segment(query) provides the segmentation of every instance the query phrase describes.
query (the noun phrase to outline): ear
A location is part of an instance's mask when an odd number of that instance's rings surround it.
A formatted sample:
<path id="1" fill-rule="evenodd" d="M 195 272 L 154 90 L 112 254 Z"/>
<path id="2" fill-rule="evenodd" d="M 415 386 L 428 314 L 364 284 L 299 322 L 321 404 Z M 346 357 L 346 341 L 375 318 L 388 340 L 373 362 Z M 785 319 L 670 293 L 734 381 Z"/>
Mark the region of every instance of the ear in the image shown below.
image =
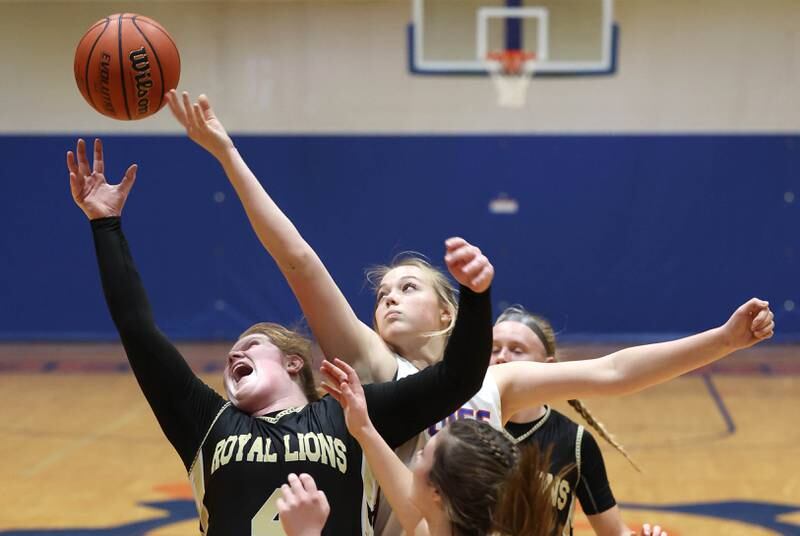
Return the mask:
<path id="1" fill-rule="evenodd" d="M 445 308 L 442 308 L 440 316 L 440 320 L 443 324 L 448 325 L 452 320 L 452 315 L 451 311 Z"/>
<path id="2" fill-rule="evenodd" d="M 285 366 L 287 371 L 290 375 L 294 375 L 299 373 L 302 369 L 304 365 L 303 359 L 299 356 L 295 354 L 290 354 L 285 356 Z"/>
<path id="3" fill-rule="evenodd" d="M 439 508 L 443 508 L 444 505 L 442 497 L 438 490 L 432 487 L 431 488 L 430 497 L 434 504 Z"/>
<path id="4" fill-rule="evenodd" d="M 549 356 L 545 359 L 545 363 L 556 363 L 557 361 L 555 357 L 553 356 Z"/>

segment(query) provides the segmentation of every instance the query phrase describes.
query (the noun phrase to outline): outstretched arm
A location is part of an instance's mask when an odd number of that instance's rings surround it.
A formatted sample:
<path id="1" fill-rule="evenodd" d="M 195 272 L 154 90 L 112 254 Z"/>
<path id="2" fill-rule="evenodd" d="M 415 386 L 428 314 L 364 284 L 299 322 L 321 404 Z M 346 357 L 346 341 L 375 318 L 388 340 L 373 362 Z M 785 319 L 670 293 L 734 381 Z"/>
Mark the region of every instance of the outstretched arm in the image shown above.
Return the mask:
<path id="1" fill-rule="evenodd" d="M 264 189 L 239 153 L 205 96 L 201 95 L 196 103 L 192 102 L 185 91 L 180 99 L 173 89 L 167 95 L 167 101 L 173 114 L 186 130 L 190 138 L 204 148 L 219 161 L 242 203 L 252 227 L 262 244 L 274 259 L 293 291 L 314 335 L 325 355 L 342 357 L 355 367 L 366 383 L 391 380 L 396 371 L 396 361 L 391 351 L 373 330 L 359 320 L 319 257 Z"/>
<path id="2" fill-rule="evenodd" d="M 397 456 L 374 426 L 368 412 L 367 398 L 355 371 L 345 363 L 337 359 L 332 363 L 325 361 L 322 366 L 322 373 L 326 379 L 322 384 L 323 388 L 340 403 L 344 411 L 348 429 L 361 446 L 373 474 L 406 533 L 421 536 L 428 534 L 427 526 L 419 509 L 412 500 L 413 474 Z"/>
<path id="3" fill-rule="evenodd" d="M 737 350 L 749 347 L 772 336 L 774 328 L 773 316 L 767 302 L 754 298 L 738 308 L 724 325 L 692 336 L 672 341 L 628 348 L 600 358 L 581 361 L 552 363 L 514 362 L 491 367 L 490 371 L 498 385 L 501 395 L 504 421 L 519 410 L 549 401 L 597 396 L 608 396 L 629 394 L 669 380 L 713 362 Z"/>
<path id="4" fill-rule="evenodd" d="M 104 176 L 102 143 L 95 140 L 93 168 L 90 173 L 84 140 L 79 140 L 77 146 L 77 159 L 71 151 L 67 154 L 71 191 L 76 203 L 91 221 L 98 263 L 107 305 L 119 333 L 131 367 L 142 390 L 167 437 L 179 454 L 186 467 L 190 466 L 203 435 L 217 412 L 225 401 L 197 378 L 177 350 L 157 328 L 143 287 L 121 228 L 120 217 L 125 201 L 134 181 L 136 166 L 131 166 L 120 185 L 109 185 Z"/>

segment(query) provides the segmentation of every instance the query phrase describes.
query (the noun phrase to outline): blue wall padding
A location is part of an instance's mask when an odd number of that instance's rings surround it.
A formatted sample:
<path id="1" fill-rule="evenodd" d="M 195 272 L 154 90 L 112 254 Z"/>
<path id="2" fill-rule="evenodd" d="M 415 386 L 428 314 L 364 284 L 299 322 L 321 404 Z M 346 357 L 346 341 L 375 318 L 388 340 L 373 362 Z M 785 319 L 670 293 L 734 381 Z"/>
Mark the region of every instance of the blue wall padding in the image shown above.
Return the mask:
<path id="1" fill-rule="evenodd" d="M 363 269 L 406 249 L 425 253 L 440 265 L 445 237 L 460 234 L 481 247 L 495 264 L 497 275 L 493 291 L 495 306 L 519 302 L 550 317 L 563 338 L 648 338 L 695 331 L 722 323 L 736 306 L 755 294 L 771 301 L 783 339 L 800 339 L 800 315 L 783 307 L 788 299 L 799 305 L 800 199 L 787 203 L 785 192 L 800 194 L 800 136 L 780 135 L 416 136 L 240 136 L 236 142 L 258 177 L 320 255 L 363 320 L 369 322 L 373 298 L 364 283 Z M 294 298 L 268 254 L 263 251 L 219 165 L 207 154 L 183 136 L 106 136 L 107 175 L 116 182 L 132 161 L 141 167 L 124 215 L 124 225 L 161 327 L 175 339 L 231 339 L 251 323 L 262 320 L 290 323 L 301 318 Z M 0 136 L 3 229 L 0 233 L 0 340 L 99 340 L 116 338 L 103 303 L 88 223 L 70 197 L 63 153 L 74 146 L 74 138 L 59 136 Z M 519 202 L 517 215 L 491 214 L 487 205 L 502 192 Z M 224 202 L 214 201 L 216 191 L 225 194 Z"/>

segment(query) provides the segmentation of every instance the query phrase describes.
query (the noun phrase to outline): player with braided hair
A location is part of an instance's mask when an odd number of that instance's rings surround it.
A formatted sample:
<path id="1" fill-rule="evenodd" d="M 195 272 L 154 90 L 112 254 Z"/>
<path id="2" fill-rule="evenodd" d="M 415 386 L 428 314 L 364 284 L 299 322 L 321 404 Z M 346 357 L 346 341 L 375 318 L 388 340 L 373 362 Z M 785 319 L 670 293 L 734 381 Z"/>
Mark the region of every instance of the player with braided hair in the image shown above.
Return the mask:
<path id="1" fill-rule="evenodd" d="M 556 525 L 550 505 L 551 487 L 542 477 L 548 465 L 536 445 L 518 448 L 499 431 L 487 423 L 471 419 L 455 420 L 418 451 L 410 470 L 376 431 L 370 419 L 363 389 L 355 372 L 349 365 L 337 359 L 332 364 L 325 362 L 323 369 L 326 379 L 322 387 L 343 406 L 348 430 L 359 442 L 374 475 L 406 534 L 418 536 L 486 536 L 490 534 L 506 536 L 549 536 Z"/>
<path id="2" fill-rule="evenodd" d="M 552 447 L 549 475 L 554 481 L 553 504 L 564 536 L 571 535 L 576 496 L 594 531 L 600 536 L 616 536 L 632 532 L 623 521 L 609 484 L 601 451 L 591 433 L 564 415 L 546 405 L 525 409 L 513 415 L 506 424 L 506 431 L 516 444 L 536 444 L 543 448 Z M 519 304 L 505 309 L 496 320 L 493 333 L 492 365 L 513 361 L 556 362 L 556 336 L 550 323 L 546 318 L 529 312 Z M 601 436 L 618 450 L 639 470 L 621 446 L 594 417 L 580 400 L 573 399 L 568 402 Z"/>

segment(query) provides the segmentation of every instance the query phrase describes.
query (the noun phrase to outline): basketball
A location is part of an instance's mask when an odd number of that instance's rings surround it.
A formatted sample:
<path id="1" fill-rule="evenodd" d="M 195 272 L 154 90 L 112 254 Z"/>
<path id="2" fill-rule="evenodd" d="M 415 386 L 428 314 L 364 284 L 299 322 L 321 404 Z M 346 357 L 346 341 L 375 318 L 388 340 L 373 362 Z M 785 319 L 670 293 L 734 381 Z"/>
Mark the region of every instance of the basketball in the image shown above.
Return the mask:
<path id="1" fill-rule="evenodd" d="M 164 96 L 166 92 L 177 87 L 180 75 L 180 59 L 178 49 L 168 32 L 157 22 L 145 16 L 129 13 L 122 13 L 108 16 L 92 25 L 85 33 L 77 45 L 74 62 L 74 76 L 80 92 L 86 101 L 98 112 L 112 118 L 122 120 L 137 120 L 150 116 L 162 108 L 166 102 Z"/>

